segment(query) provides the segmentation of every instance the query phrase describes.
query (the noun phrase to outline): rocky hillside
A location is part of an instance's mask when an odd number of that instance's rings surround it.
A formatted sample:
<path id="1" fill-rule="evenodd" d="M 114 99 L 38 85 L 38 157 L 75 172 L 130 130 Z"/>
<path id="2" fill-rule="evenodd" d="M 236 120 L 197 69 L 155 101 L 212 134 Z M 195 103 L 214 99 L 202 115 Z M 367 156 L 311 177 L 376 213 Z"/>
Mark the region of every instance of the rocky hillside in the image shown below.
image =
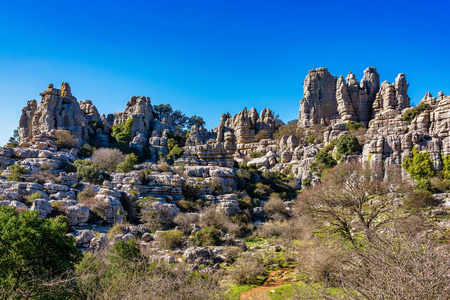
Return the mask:
<path id="1" fill-rule="evenodd" d="M 31 99 L 23 109 L 19 124 L 18 140 L 0 148 L 0 164 L 3 171 L 0 187 L 1 204 L 39 211 L 42 217 L 58 214 L 66 214 L 72 225 L 83 226 L 89 224 L 114 224 L 125 219 L 136 220 L 143 200 L 152 198 L 152 209 L 165 209 L 172 220 L 182 210 L 189 211 L 187 202 L 200 200 L 203 204 L 216 204 L 216 208 L 232 216 L 242 210 L 242 197 L 232 193 L 243 191 L 258 201 L 251 209 L 252 220 L 264 220 L 264 205 L 271 192 L 281 193 L 281 197 L 287 201 L 295 198 L 295 191 L 319 182 L 322 170 L 339 162 L 351 161 L 366 162 L 382 168 L 400 167 L 405 160 L 412 157 L 413 151 L 428 152 L 435 171 L 443 169 L 442 156 L 450 153 L 449 124 L 450 98 L 440 92 L 437 98 L 427 93 L 417 108 L 410 108 L 406 76 L 400 73 L 393 83 L 379 81 L 379 75 L 373 66 L 365 70 L 360 84 L 352 72 L 345 77 L 335 77 L 324 68 L 310 70 L 304 81 L 304 95 L 300 105 L 298 122 L 285 125 L 275 117 L 270 109 L 264 109 L 259 113 L 254 109 L 245 109 L 236 115 L 222 114 L 219 126 L 209 131 L 202 126 L 194 125 L 187 132 L 172 119 L 173 115 L 154 110 L 149 97 L 131 96 L 124 111 L 102 116 L 91 100 L 79 101 L 73 96 L 69 83 L 63 83 L 58 90 L 52 84 L 42 93 L 40 102 Z M 95 148 L 115 148 L 129 154 L 131 166 L 126 171 L 102 168 L 95 159 Z M 410 175 L 402 168 L 398 168 L 405 179 Z M 89 177 L 83 170 L 96 173 Z M 356 137 L 352 140 L 340 137 Z"/>

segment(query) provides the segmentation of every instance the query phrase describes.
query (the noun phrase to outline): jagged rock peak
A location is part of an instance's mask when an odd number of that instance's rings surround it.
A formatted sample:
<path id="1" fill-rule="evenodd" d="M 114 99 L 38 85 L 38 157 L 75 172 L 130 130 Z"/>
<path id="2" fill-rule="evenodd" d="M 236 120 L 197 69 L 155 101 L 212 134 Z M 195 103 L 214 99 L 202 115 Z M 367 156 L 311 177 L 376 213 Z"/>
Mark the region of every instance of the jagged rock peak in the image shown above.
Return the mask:
<path id="1" fill-rule="evenodd" d="M 35 100 L 28 101 L 27 105 L 23 108 L 19 126 L 19 139 L 22 144 L 27 145 L 34 137 L 38 137 L 42 135 L 49 135 L 54 129 L 62 129 L 70 131 L 78 141 L 82 144 L 89 139 L 87 122 L 84 113 L 75 97 L 71 94 L 71 89 L 68 83 L 63 82 L 60 89 L 55 89 L 53 84 L 49 84 L 48 88 L 40 94 L 41 100 L 38 106 Z"/>
<path id="2" fill-rule="evenodd" d="M 379 89 L 379 75 L 375 67 L 370 67 L 363 71 L 365 72 L 360 84 L 355 75 L 351 72 L 345 77 L 341 76 L 338 78 L 334 77 L 326 68 L 319 68 L 310 70 L 304 81 L 304 95 L 300 103 L 299 118 L 298 125 L 301 127 L 310 127 L 317 124 L 329 126 L 336 123 L 352 121 L 360 122 L 367 125 L 371 118 L 372 105 L 377 93 Z"/>

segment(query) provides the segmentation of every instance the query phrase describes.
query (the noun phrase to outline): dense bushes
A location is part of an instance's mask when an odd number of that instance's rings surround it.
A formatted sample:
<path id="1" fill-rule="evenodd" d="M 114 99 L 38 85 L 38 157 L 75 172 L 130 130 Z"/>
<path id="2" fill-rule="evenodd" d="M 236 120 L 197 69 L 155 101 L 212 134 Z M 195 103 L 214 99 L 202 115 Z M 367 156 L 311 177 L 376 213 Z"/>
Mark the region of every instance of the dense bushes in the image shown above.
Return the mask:
<path id="1" fill-rule="evenodd" d="M 64 148 L 66 149 L 70 149 L 75 148 L 78 144 L 78 139 L 74 137 L 74 136 L 70 131 L 66 130 L 58 129 L 60 130 L 56 130 L 56 146 L 60 149 Z"/>
<path id="2" fill-rule="evenodd" d="M 184 149 L 178 145 L 177 141 L 173 138 L 169 138 L 167 142 L 169 152 L 167 156 L 167 159 L 170 164 L 173 164 L 174 161 L 183 155 L 184 151 Z"/>
<path id="3" fill-rule="evenodd" d="M 414 146 L 412 152 L 412 159 L 409 157 L 405 159 L 402 165 L 404 169 L 408 172 L 411 177 L 417 180 L 424 179 L 431 177 L 435 174 L 433 167 L 433 163 L 430 157 L 428 152 L 424 152 L 422 153 L 418 151 Z"/>
<path id="4" fill-rule="evenodd" d="M 125 157 L 125 160 L 117 165 L 116 172 L 121 173 L 126 173 L 130 172 L 135 169 L 134 168 L 135 164 L 137 164 L 138 160 L 138 158 L 133 152 Z"/>
<path id="5" fill-rule="evenodd" d="M 184 234 L 182 231 L 178 230 L 166 230 L 168 231 L 163 231 L 158 233 L 155 239 L 155 240 L 159 242 L 161 247 L 164 249 L 173 250 L 173 249 L 181 247 L 183 243 L 183 238 Z"/>
<path id="6" fill-rule="evenodd" d="M 27 173 L 26 169 L 23 166 L 16 164 L 9 166 L 10 174 L 7 178 L 10 181 L 20 181 L 22 176 L 22 175 Z"/>
<path id="7" fill-rule="evenodd" d="M 324 171 L 337 165 L 337 163 L 329 153 L 323 151 L 319 151 L 319 153 L 315 155 L 315 160 L 310 166 L 310 170 L 315 173 L 319 175 L 321 175 Z"/>
<path id="8" fill-rule="evenodd" d="M 348 155 L 357 152 L 361 151 L 361 147 L 358 140 L 355 136 L 351 135 L 341 135 L 338 139 L 336 143 L 336 147 L 337 151 L 336 156 L 339 161 L 343 155 Z"/>
<path id="9" fill-rule="evenodd" d="M 37 211 L 26 211 L 18 214 L 13 207 L 1 206 L 0 211 L 0 299 L 43 299 L 47 296 L 51 299 L 61 299 L 67 297 L 65 289 L 75 282 L 67 278 L 74 267 L 81 259 L 81 252 L 75 248 L 75 241 L 73 237 L 67 235 L 69 227 L 66 217 L 44 220 L 39 220 Z"/>
<path id="10" fill-rule="evenodd" d="M 417 116 L 423 112 L 423 111 L 432 109 L 431 105 L 427 103 L 420 103 L 419 105 L 413 108 L 408 109 L 404 114 L 403 117 L 403 121 L 410 122 Z"/>
<path id="11" fill-rule="evenodd" d="M 111 136 L 119 143 L 124 143 L 126 144 L 130 142 L 131 136 L 131 128 L 134 120 L 133 118 L 129 118 L 124 124 L 117 124 L 113 125 L 112 130 Z"/>
<path id="12" fill-rule="evenodd" d="M 116 170 L 117 166 L 125 160 L 125 155 L 119 149 L 109 148 L 100 148 L 92 152 L 92 161 L 103 171 L 108 172 L 112 172 Z"/>
<path id="13" fill-rule="evenodd" d="M 78 160 L 74 162 L 73 166 L 76 167 L 78 176 L 80 181 L 84 181 L 96 184 L 101 182 L 100 175 L 100 171 L 97 165 L 92 162 L 93 161 L 87 160 Z"/>
<path id="14" fill-rule="evenodd" d="M 221 232 L 217 228 L 211 227 L 206 226 L 201 229 L 193 234 L 190 239 L 190 243 L 194 246 L 215 246 L 220 244 L 221 240 Z"/>

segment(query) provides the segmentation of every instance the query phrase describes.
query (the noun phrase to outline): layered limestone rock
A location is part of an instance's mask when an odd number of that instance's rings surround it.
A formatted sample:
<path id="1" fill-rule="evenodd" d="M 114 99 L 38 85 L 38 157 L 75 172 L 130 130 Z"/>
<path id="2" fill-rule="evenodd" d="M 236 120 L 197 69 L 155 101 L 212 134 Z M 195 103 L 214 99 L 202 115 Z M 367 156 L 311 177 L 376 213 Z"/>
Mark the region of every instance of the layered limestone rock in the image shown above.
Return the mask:
<path id="1" fill-rule="evenodd" d="M 50 133 L 56 129 L 61 129 L 70 131 L 79 142 L 80 145 L 89 140 L 88 129 L 88 124 L 86 120 L 85 115 L 76 98 L 72 95 L 70 85 L 62 82 L 61 89 L 55 89 L 52 84 L 41 94 L 42 98 L 38 106 L 35 100 L 28 101 L 27 106 L 22 110 L 22 114 L 20 119 L 19 138 L 22 145 L 27 145 L 34 137 L 44 135 Z"/>
<path id="2" fill-rule="evenodd" d="M 225 127 L 232 129 L 236 137 L 236 142 L 239 144 L 251 143 L 257 140 L 257 138 L 272 138 L 275 130 L 275 119 L 271 110 L 266 108 L 262 110 L 259 116 L 255 107 L 249 110 L 245 109 L 232 117 L 230 114 L 224 114 L 222 115 L 220 124 Z"/>
<path id="3" fill-rule="evenodd" d="M 439 170 L 442 166 L 441 158 L 441 154 L 447 155 L 450 151 L 450 135 L 449 131 L 450 125 L 450 97 L 446 97 L 441 91 L 437 99 L 428 92 L 420 103 L 425 103 L 430 105 L 431 109 L 425 110 L 414 118 L 410 123 L 403 120 L 403 116 L 406 111 L 405 108 L 409 107 L 409 98 L 407 94 L 407 85 L 402 73 L 397 78 L 395 84 L 383 83 L 377 98 L 379 100 L 376 105 L 377 109 L 375 117 L 369 124 L 369 128 L 366 134 L 366 145 L 364 146 L 363 159 L 368 161 L 374 165 L 389 167 L 395 166 L 399 167 L 405 159 L 411 155 L 411 150 L 414 146 L 418 151 L 427 151 L 434 164 L 435 169 Z M 407 173 L 403 171 L 405 177 Z"/>
<path id="4" fill-rule="evenodd" d="M 370 67 L 365 70 L 363 78 L 360 85 L 354 74 L 350 73 L 345 80 L 343 76 L 338 77 L 340 78 L 333 77 L 326 68 L 319 68 L 310 70 L 304 81 L 304 96 L 300 103 L 299 118 L 298 125 L 302 127 L 310 127 L 317 124 L 326 126 L 341 122 L 358 122 L 367 125 L 371 118 L 371 111 L 373 102 L 379 89 L 379 75 L 376 68 Z M 407 82 L 399 81 L 399 88 L 402 96 L 404 91 L 402 84 Z"/>

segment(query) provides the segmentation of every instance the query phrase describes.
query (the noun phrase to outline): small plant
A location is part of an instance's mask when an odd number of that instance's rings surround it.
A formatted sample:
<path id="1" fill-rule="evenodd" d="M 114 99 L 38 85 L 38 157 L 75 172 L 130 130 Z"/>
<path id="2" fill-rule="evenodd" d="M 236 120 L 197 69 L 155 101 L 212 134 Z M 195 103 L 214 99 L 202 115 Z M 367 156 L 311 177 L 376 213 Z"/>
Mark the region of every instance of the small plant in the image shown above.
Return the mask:
<path id="1" fill-rule="evenodd" d="M 67 130 L 56 130 L 56 145 L 59 149 L 63 149 L 63 148 L 67 149 L 71 149 L 76 147 L 78 143 L 78 139 L 74 137 L 73 133 Z"/>
<path id="2" fill-rule="evenodd" d="M 430 104 L 426 103 L 420 103 L 419 105 L 413 108 L 408 109 L 404 114 L 403 117 L 403 121 L 405 121 L 411 123 L 414 118 L 419 115 L 426 110 L 431 110 L 432 108 Z"/>
<path id="3" fill-rule="evenodd" d="M 167 231 L 159 232 L 156 237 L 156 241 L 158 241 L 163 249 L 171 250 L 182 247 L 184 233 L 182 231 L 178 230 L 169 230 Z"/>
<path id="4" fill-rule="evenodd" d="M 138 158 L 133 152 L 125 157 L 125 161 L 122 162 L 117 165 L 116 172 L 119 173 L 128 173 L 134 170 L 134 165 L 137 164 L 138 160 Z"/>
<path id="5" fill-rule="evenodd" d="M 131 136 L 131 128 L 134 120 L 133 118 L 129 118 L 124 124 L 117 124 L 113 125 L 112 130 L 111 136 L 119 143 L 121 143 L 126 144 L 130 142 Z"/>
<path id="6" fill-rule="evenodd" d="M 96 149 L 88 144 L 84 144 L 80 149 L 80 157 L 85 158 L 92 156 L 92 155 L 95 150 Z"/>
<path id="7" fill-rule="evenodd" d="M 25 196 L 26 202 L 24 203 L 28 206 L 30 206 L 32 205 L 34 200 L 41 199 L 43 198 L 43 196 L 41 192 L 36 192 L 27 196 Z"/>
<path id="8" fill-rule="evenodd" d="M 326 152 L 321 151 L 315 156 L 315 160 L 310 166 L 310 170 L 320 175 L 326 170 L 331 168 L 337 165 L 337 163 L 330 154 Z"/>
<path id="9" fill-rule="evenodd" d="M 269 218 L 275 220 L 283 220 L 289 217 L 289 211 L 287 210 L 287 206 L 285 202 L 281 199 L 279 195 L 275 193 L 273 193 L 270 198 L 270 199 L 264 206 L 264 211 Z"/>
<path id="10" fill-rule="evenodd" d="M 159 164 L 158 169 L 158 171 L 163 172 L 171 172 L 171 168 L 169 164 L 165 162 L 161 162 L 163 163 Z"/>
<path id="11" fill-rule="evenodd" d="M 357 152 L 361 151 L 361 147 L 358 140 L 355 136 L 351 135 L 341 135 L 337 141 L 336 145 L 337 151 L 337 159 L 340 160 L 343 155 L 348 155 Z"/>
<path id="12" fill-rule="evenodd" d="M 7 179 L 9 180 L 7 181 L 20 181 L 22 175 L 27 173 L 26 169 L 23 166 L 16 164 L 15 165 L 11 165 L 9 168 L 10 170 L 10 174 Z"/>
<path id="13" fill-rule="evenodd" d="M 102 170 L 106 172 L 114 172 L 119 164 L 125 160 L 125 155 L 119 149 L 111 148 L 99 148 L 92 153 L 92 161 Z"/>
<path id="14" fill-rule="evenodd" d="M 349 122 L 345 124 L 345 129 L 346 127 L 347 131 L 355 131 L 361 128 L 364 128 L 364 125 L 360 123 L 356 122 Z"/>
<path id="15" fill-rule="evenodd" d="M 311 185 L 311 183 L 312 179 L 310 178 L 305 178 L 302 182 L 302 187 L 305 188 L 310 187 Z"/>
<path id="16" fill-rule="evenodd" d="M 255 152 L 252 152 L 249 154 L 250 158 L 254 159 L 257 158 L 261 157 L 262 156 L 260 152 L 259 152 L 253 151 Z"/>
<path id="17" fill-rule="evenodd" d="M 190 239 L 190 243 L 194 246 L 215 246 L 220 245 L 221 239 L 221 232 L 217 228 L 211 227 L 204 227 L 199 231 L 195 232 Z"/>
<path id="18" fill-rule="evenodd" d="M 309 136 L 307 140 L 307 143 L 310 144 L 314 144 L 315 140 L 316 140 L 316 136 Z"/>
<path id="19" fill-rule="evenodd" d="M 87 160 L 77 160 L 79 161 L 75 161 L 73 165 L 76 167 L 78 176 L 80 181 L 85 181 L 96 184 L 101 182 L 100 177 L 100 171 L 97 165 L 92 162 L 93 161 Z"/>
<path id="20" fill-rule="evenodd" d="M 236 284 L 254 284 L 260 280 L 265 273 L 264 265 L 260 256 L 252 255 L 254 253 L 243 253 L 236 261 L 233 265 L 233 267 L 230 271 L 230 274 Z"/>

